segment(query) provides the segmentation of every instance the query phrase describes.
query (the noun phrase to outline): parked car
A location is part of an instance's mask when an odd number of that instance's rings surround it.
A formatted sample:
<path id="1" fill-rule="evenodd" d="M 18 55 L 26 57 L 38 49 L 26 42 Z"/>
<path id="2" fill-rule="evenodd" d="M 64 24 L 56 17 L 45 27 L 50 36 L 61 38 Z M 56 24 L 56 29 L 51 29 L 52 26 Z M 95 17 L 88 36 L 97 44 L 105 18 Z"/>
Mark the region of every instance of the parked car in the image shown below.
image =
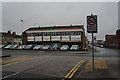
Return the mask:
<path id="1" fill-rule="evenodd" d="M 3 48 L 8 49 L 14 45 L 8 45 Z"/>
<path id="2" fill-rule="evenodd" d="M 9 48 L 11 49 L 16 49 L 20 46 L 18 45 L 14 45 Z"/>
<path id="3" fill-rule="evenodd" d="M 3 46 L 4 45 L 0 45 L 0 50 Z"/>
<path id="4" fill-rule="evenodd" d="M 28 46 L 24 47 L 24 49 L 33 49 L 34 45 L 26 45 Z"/>
<path id="5" fill-rule="evenodd" d="M 8 45 L 0 45 L 0 48 L 3 48 L 4 47 Z"/>
<path id="6" fill-rule="evenodd" d="M 77 45 L 72 45 L 70 49 L 71 50 L 79 50 L 79 46 Z"/>
<path id="7" fill-rule="evenodd" d="M 37 45 L 32 48 L 34 49 L 41 49 L 42 47 L 42 45 Z"/>
<path id="8" fill-rule="evenodd" d="M 100 48 L 104 48 L 104 45 L 100 45 Z"/>
<path id="9" fill-rule="evenodd" d="M 63 46 L 59 49 L 62 50 L 69 50 L 69 46 L 67 45 L 61 45 Z"/>
<path id="10" fill-rule="evenodd" d="M 21 45 L 16 49 L 24 49 L 26 46 L 27 45 Z"/>
<path id="11" fill-rule="evenodd" d="M 93 46 L 89 44 L 88 43 L 88 47 L 91 48 Z"/>
<path id="12" fill-rule="evenodd" d="M 59 48 L 59 47 L 56 43 L 53 47 L 52 45 L 52 49 L 56 49 L 55 50 Z"/>
<path id="13" fill-rule="evenodd" d="M 41 48 L 44 50 L 47 50 L 51 48 L 50 45 L 45 45 Z"/>

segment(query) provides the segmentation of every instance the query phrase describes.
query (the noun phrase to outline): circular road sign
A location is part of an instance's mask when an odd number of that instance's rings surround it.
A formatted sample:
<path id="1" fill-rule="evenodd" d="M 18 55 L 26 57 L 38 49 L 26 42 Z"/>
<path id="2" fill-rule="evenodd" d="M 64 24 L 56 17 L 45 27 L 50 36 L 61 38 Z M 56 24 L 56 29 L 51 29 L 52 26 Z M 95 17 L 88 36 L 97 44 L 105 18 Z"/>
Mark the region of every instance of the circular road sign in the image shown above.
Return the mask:
<path id="1" fill-rule="evenodd" d="M 96 22 L 97 22 L 95 17 L 90 16 L 89 18 L 88 16 L 87 23 L 88 25 L 92 26 L 96 24 Z"/>

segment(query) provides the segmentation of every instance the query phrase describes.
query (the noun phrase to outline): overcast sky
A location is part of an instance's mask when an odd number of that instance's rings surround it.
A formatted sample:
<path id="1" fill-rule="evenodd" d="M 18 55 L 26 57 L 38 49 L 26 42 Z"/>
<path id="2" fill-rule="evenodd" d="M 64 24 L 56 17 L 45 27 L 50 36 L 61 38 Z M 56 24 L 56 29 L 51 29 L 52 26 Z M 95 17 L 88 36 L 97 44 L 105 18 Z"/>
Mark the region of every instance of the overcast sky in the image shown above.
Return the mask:
<path id="1" fill-rule="evenodd" d="M 118 3 L 116 2 L 3 2 L 2 5 L 2 31 L 6 31 L 5 32 L 11 29 L 13 31 L 17 32 L 17 34 L 21 34 L 22 30 L 21 18 L 22 20 L 23 18 L 24 24 L 23 23 L 24 31 L 32 26 L 36 26 L 38 25 L 42 26 L 51 25 L 61 25 L 78 24 L 84 24 L 84 27 L 86 31 L 86 16 L 90 15 L 91 13 L 93 14 L 97 14 L 98 18 L 98 33 L 94 35 L 98 36 L 97 37 L 97 39 L 101 39 L 103 40 L 105 35 L 108 34 L 115 34 L 115 33 L 118 28 Z M 86 36 L 88 36 L 88 39 L 91 39 L 91 34 L 87 33 L 89 34 L 86 33 Z"/>

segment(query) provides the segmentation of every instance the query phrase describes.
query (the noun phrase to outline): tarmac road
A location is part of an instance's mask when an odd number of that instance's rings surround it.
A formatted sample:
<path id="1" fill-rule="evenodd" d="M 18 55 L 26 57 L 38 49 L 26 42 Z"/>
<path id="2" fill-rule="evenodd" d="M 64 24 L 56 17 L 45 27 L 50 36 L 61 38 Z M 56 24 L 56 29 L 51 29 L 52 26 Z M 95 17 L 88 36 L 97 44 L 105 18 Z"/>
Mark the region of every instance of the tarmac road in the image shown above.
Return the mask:
<path id="1" fill-rule="evenodd" d="M 78 54 L 77 50 L 76 53 L 71 51 L 49 51 L 37 51 L 33 50 L 29 51 L 23 50 L 5 50 L 4 49 L 3 54 L 19 55 L 25 55 L 34 56 L 29 59 L 28 59 L 21 61 L 16 62 L 2 67 L 3 71 L 3 78 L 64 78 L 71 70 L 72 72 L 72 73 L 77 71 L 77 67 L 78 69 L 83 65 L 82 63 L 78 65 L 77 64 L 82 61 L 86 61 L 91 58 L 91 53 Z M 98 58 L 118 58 L 118 51 L 120 50 L 115 49 L 99 48 L 96 49 L 100 51 L 100 53 L 95 53 L 95 57 Z M 115 62 L 111 62 L 110 62 L 111 64 Z M 69 76 L 73 76 L 75 75 L 71 75 Z M 73 69 L 75 70 L 72 70 Z"/>
<path id="2" fill-rule="evenodd" d="M 7 77 L 12 78 L 62 78 L 76 65 L 79 61 L 83 59 L 83 57 L 73 56 L 38 56 L 40 57 L 35 57 L 28 60 L 23 61 L 13 64 L 7 66 L 3 66 L 3 78 L 9 78 Z"/>

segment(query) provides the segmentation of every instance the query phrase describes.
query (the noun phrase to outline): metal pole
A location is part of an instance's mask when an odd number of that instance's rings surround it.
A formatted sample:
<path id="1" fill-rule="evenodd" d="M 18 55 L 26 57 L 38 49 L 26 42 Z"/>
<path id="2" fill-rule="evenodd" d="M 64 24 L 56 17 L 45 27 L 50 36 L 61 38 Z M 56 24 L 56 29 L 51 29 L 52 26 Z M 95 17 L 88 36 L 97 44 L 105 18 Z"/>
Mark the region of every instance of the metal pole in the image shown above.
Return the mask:
<path id="1" fill-rule="evenodd" d="M 22 34 L 23 32 L 23 20 L 21 20 L 22 24 Z M 23 34 L 22 36 L 22 49 L 23 47 Z"/>
<path id="2" fill-rule="evenodd" d="M 94 34 L 93 36 L 93 30 L 92 33 L 92 68 L 94 72 L 94 37 L 93 39 Z"/>

